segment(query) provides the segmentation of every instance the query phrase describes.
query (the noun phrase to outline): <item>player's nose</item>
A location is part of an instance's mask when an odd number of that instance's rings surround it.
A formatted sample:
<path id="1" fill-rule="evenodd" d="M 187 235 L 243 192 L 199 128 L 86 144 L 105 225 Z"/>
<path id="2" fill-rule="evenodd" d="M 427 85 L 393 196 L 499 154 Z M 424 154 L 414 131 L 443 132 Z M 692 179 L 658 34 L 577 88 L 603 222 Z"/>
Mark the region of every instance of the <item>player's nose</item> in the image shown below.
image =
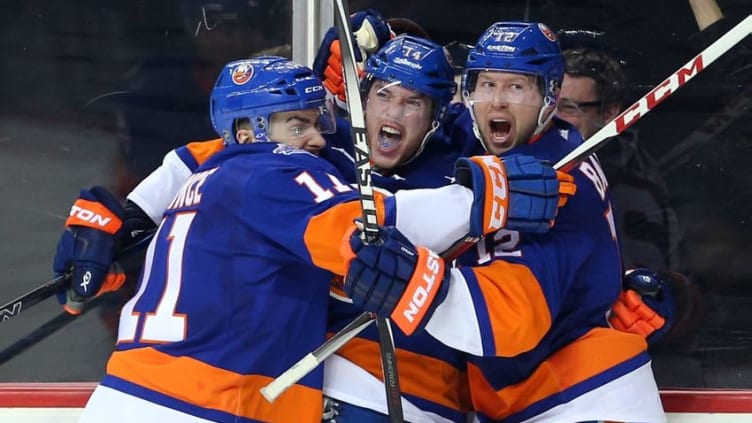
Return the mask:
<path id="1" fill-rule="evenodd" d="M 326 145 L 326 141 L 322 135 L 318 132 L 309 138 L 306 143 L 305 149 L 310 152 L 317 152 L 323 149 Z"/>

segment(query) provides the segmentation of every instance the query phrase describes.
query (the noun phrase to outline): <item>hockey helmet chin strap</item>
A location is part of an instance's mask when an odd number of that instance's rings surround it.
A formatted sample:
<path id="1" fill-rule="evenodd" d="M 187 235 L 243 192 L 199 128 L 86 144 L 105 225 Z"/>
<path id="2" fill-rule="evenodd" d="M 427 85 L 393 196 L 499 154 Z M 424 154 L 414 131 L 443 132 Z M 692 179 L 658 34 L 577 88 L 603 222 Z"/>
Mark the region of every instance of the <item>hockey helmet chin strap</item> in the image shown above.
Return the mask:
<path id="1" fill-rule="evenodd" d="M 440 126 L 440 121 L 434 120 L 431 124 L 431 129 L 428 130 L 423 138 L 414 154 L 410 158 L 399 164 L 399 166 L 405 165 L 411 162 L 421 154 L 425 148 L 426 144 L 434 133 L 438 130 Z"/>
<path id="2" fill-rule="evenodd" d="M 552 100 L 551 97 L 546 96 L 544 99 L 544 103 L 541 107 L 538 115 L 537 122 L 537 126 L 533 134 L 534 137 L 539 134 L 546 128 L 553 117 L 556 103 L 556 100 Z"/>

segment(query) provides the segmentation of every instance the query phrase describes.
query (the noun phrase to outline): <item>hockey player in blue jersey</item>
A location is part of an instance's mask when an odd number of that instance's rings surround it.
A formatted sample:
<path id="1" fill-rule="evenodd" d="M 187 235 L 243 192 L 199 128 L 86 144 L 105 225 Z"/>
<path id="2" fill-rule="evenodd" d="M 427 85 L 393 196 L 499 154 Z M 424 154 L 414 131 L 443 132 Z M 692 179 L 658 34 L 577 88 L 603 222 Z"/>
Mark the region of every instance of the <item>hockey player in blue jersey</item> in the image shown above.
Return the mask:
<path id="1" fill-rule="evenodd" d="M 122 309 L 116 350 L 108 362 L 107 373 L 89 401 L 80 421 L 255 422 L 320 421 L 322 414 L 322 368 L 305 377 L 273 405 L 262 399 L 257 389 L 325 339 L 329 282 L 333 274 L 344 275 L 345 261 L 339 242 L 360 214 L 356 192 L 344 183 L 334 166 L 312 154 L 324 146 L 320 131 L 333 128 L 320 80 L 308 69 L 281 58 L 268 57 L 230 63 L 225 67 L 212 94 L 212 123 L 228 146 L 196 167 L 166 206 L 163 218 L 147 253 L 137 293 Z M 60 242 L 55 262 L 56 273 L 73 269 L 72 285 L 64 297 L 71 303 L 97 294 L 110 263 L 113 242 L 124 237 L 121 207 L 101 189 L 83 191 Z M 402 226 L 430 213 L 443 222 L 420 239 L 438 249 L 470 229 L 467 216 L 478 215 L 482 221 L 494 219 L 485 209 L 494 205 L 463 187 L 456 185 L 438 189 L 435 201 L 422 192 L 375 198 L 381 222 Z M 533 162 L 525 169 L 509 169 L 504 183 L 510 187 L 509 216 L 528 207 L 548 211 L 537 219 L 541 225 L 551 224 L 559 199 L 558 182 L 551 168 Z M 102 219 L 83 219 L 80 210 L 97 211 Z M 493 184 L 488 186 L 489 199 L 494 197 Z M 441 269 L 427 268 L 428 273 L 441 273 Z M 529 218 L 529 210 L 519 217 Z"/>
<path id="2" fill-rule="evenodd" d="M 361 90 L 363 94 L 367 137 L 374 166 L 373 185 L 394 192 L 407 188 L 428 188 L 444 186 L 452 182 L 454 163 L 463 149 L 441 134 L 440 123 L 456 90 L 451 66 L 441 46 L 419 37 L 397 36 L 364 62 Z M 394 337 L 405 418 L 410 421 L 464 422 L 472 407 L 469 401 L 464 353 L 444 346 L 425 333 L 410 337 L 395 329 Z M 388 421 L 379 356 L 378 334 L 374 326 L 360 333 L 325 362 L 325 390 L 330 411 L 337 414 L 336 422 Z M 360 314 L 362 309 L 334 298 L 330 303 L 330 331 L 336 332 Z M 330 152 L 344 158 L 354 156 L 350 136 L 332 140 L 329 146 L 336 147 Z M 341 168 L 345 176 L 354 179 L 354 164 L 348 160 Z M 324 41 L 316 61 L 322 62 L 330 48 Z M 335 65 L 325 73 L 336 76 L 338 58 L 334 58 Z M 341 82 L 341 77 L 327 85 L 336 88 Z M 406 227 L 418 227 L 417 222 L 410 222 Z M 346 121 L 341 127 L 349 134 Z"/>
<path id="3" fill-rule="evenodd" d="M 354 235 L 347 246 L 354 252 L 344 287 L 355 303 L 384 317 L 391 317 L 398 327 L 424 325 L 426 331 L 444 344 L 469 353 L 468 373 L 472 403 L 480 421 L 526 422 L 565 422 L 603 420 L 665 422 L 643 337 L 609 328 L 606 314 L 620 291 L 622 274 L 618 243 L 613 223 L 607 183 L 596 157 L 591 155 L 572 170 L 578 190 L 559 211 L 555 226 L 544 235 L 502 230 L 484 239 L 461 259 L 462 266 L 448 270 L 433 301 L 422 306 L 428 312 L 417 318 L 408 309 L 422 286 L 403 267 L 400 274 L 377 263 L 395 261 L 409 262 L 410 242 L 393 230 L 383 246 L 365 245 Z M 450 129 L 456 137 L 474 136 L 482 143 L 468 147 L 471 154 L 484 151 L 503 156 L 518 152 L 555 163 L 582 141 L 574 127 L 553 116 L 565 65 L 553 32 L 543 24 L 500 21 L 485 31 L 469 54 L 463 84 L 463 96 L 468 109 L 457 117 Z M 471 186 L 483 179 L 471 164 L 481 159 L 466 160 L 468 172 L 456 173 L 461 183 Z"/>
<path id="4" fill-rule="evenodd" d="M 339 180 L 335 169 L 311 153 L 326 144 L 320 132 L 334 128 L 334 117 L 327 109 L 321 82 L 306 68 L 280 58 L 260 58 L 227 66 L 212 94 L 212 121 L 232 143 L 189 177 L 168 206 L 147 254 L 138 292 L 122 309 L 116 349 L 107 364 L 107 373 L 84 410 L 80 422 L 121 421 L 175 422 L 242 421 L 317 421 L 321 412 L 321 372 L 293 387 L 294 401 L 271 408 L 255 390 L 291 358 L 324 340 L 329 272 L 338 261 L 326 256 L 334 250 L 309 231 L 308 222 L 334 215 L 348 216 L 347 208 L 358 208 L 352 190 L 343 190 L 328 200 L 317 201 L 312 188 L 319 182 L 330 186 Z M 85 238 L 88 234 L 73 226 Z"/>

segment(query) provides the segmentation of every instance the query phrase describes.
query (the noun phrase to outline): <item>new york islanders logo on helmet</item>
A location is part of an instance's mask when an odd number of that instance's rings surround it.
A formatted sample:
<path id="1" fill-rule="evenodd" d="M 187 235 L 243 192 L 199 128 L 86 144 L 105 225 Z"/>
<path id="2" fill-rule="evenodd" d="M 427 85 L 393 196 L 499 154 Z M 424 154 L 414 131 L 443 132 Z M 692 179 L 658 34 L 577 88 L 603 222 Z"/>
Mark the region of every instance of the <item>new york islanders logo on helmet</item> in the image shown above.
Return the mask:
<path id="1" fill-rule="evenodd" d="M 557 38 L 554 32 L 548 27 L 544 24 L 538 22 L 538 26 L 540 30 L 544 35 L 546 38 L 555 43 Z"/>
<path id="2" fill-rule="evenodd" d="M 254 72 L 253 66 L 248 63 L 243 63 L 232 69 L 231 74 L 231 78 L 233 82 L 237 85 L 242 85 L 246 83 L 252 79 Z"/>

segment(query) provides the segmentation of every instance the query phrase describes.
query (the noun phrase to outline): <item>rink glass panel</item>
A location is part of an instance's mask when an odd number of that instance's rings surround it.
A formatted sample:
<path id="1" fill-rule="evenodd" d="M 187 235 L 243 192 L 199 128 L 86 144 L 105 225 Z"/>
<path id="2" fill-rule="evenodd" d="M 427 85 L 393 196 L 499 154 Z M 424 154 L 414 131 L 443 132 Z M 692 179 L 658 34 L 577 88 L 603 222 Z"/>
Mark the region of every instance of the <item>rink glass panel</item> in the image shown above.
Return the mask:
<path id="1" fill-rule="evenodd" d="M 302 1 L 222 1 L 162 0 L 104 4 L 91 0 L 64 2 L 33 0 L 0 4 L 0 93 L 0 194 L 4 200 L 0 206 L 0 267 L 3 275 L 0 304 L 12 300 L 52 278 L 51 261 L 67 212 L 79 189 L 102 184 L 122 197 L 157 165 L 166 152 L 189 141 L 215 138 L 208 116 L 208 93 L 218 70 L 224 62 L 265 52 L 290 57 L 313 57 L 306 29 L 319 36 L 331 19 L 320 12 L 332 6 L 315 0 L 312 13 Z M 747 163 L 752 154 L 750 69 L 733 62 L 709 68 L 635 125 L 636 144 L 652 164 L 653 173 L 637 171 L 638 165 L 603 158 L 604 166 L 624 166 L 624 179 L 611 181 L 620 198 L 615 204 L 626 261 L 680 273 L 688 282 L 677 285 L 680 316 L 675 332 L 651 349 L 660 387 L 752 388 L 752 193 Z M 699 51 L 691 36 L 698 30 L 686 1 L 587 2 L 414 0 L 416 1 L 350 1 L 351 11 L 374 6 L 390 18 L 403 17 L 419 23 L 435 41 L 472 43 L 481 31 L 496 20 L 533 20 L 545 22 L 554 29 L 586 29 L 605 32 L 605 44 L 623 62 L 629 79 L 627 105 L 635 101 Z M 132 292 L 127 289 L 100 299 L 84 316 L 67 320 L 53 298 L 3 323 L 0 344 L 0 382 L 57 381 L 96 381 L 102 376 L 106 360 L 112 349 L 119 308 Z M 720 5 L 730 20 L 737 21 L 750 11 L 743 0 L 732 0 Z M 312 15 L 310 20 L 292 14 L 293 6 Z"/>

